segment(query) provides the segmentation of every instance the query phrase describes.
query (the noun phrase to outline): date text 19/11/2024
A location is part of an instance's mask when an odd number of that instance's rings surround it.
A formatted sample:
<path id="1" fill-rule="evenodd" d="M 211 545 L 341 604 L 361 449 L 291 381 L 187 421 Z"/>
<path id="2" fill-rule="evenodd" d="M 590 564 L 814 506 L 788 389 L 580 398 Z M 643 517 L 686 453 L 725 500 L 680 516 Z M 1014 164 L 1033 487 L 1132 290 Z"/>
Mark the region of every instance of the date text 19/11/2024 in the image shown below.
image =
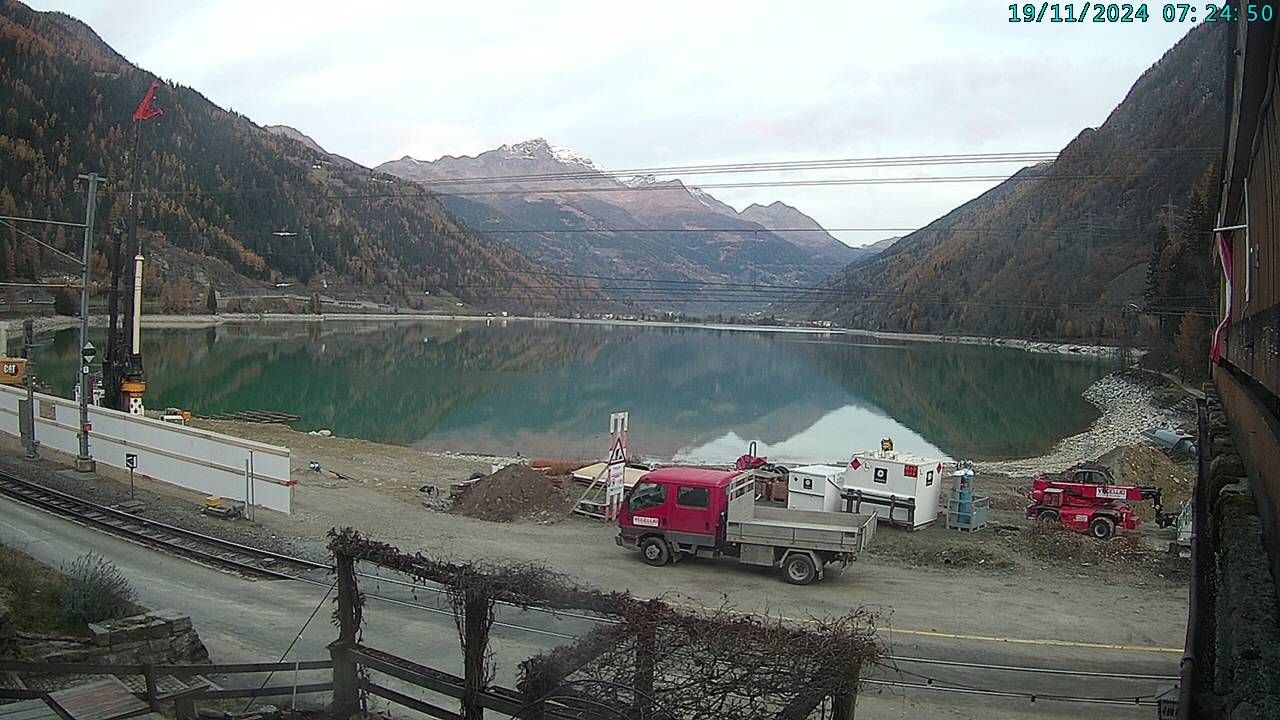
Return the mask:
<path id="1" fill-rule="evenodd" d="M 1156 7 L 1159 11 L 1150 10 L 1147 3 L 1046 3 L 1009 4 L 1009 22 L 1092 23 L 1143 23 L 1154 20 L 1170 23 L 1196 23 L 1202 20 L 1207 23 L 1246 21 L 1270 21 L 1277 15 L 1272 3 L 1243 4 L 1238 8 L 1226 3 L 1218 4 L 1167 3 Z"/>

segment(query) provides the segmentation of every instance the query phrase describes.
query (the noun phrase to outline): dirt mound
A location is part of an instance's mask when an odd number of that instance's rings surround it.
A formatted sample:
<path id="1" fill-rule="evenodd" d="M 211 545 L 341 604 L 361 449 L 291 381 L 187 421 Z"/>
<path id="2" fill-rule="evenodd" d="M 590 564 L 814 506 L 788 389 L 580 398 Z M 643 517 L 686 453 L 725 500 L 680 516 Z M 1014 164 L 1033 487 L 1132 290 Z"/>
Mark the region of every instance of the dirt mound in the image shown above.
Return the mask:
<path id="1" fill-rule="evenodd" d="M 1180 463 L 1173 460 L 1161 450 L 1146 444 L 1141 444 L 1118 448 L 1099 460 L 1109 466 L 1118 482 L 1128 485 L 1154 486 L 1161 489 L 1166 512 L 1176 512 L 1191 495 L 1195 472 L 1194 466 L 1189 463 Z M 1133 504 L 1143 521 L 1149 521 L 1155 516 L 1153 507 L 1150 502 Z"/>
<path id="2" fill-rule="evenodd" d="M 539 471 L 520 464 L 511 464 L 484 478 L 478 480 L 464 491 L 455 501 L 452 511 L 470 517 L 497 522 L 512 522 L 518 520 L 558 520 L 567 515 L 572 508 L 573 500 Z"/>

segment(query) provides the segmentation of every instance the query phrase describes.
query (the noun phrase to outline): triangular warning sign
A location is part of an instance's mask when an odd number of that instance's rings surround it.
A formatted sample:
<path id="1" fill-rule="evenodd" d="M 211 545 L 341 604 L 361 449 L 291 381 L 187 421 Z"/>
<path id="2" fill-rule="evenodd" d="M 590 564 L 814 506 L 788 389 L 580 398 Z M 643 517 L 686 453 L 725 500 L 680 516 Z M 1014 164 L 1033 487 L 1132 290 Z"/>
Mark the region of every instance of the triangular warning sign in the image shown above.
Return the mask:
<path id="1" fill-rule="evenodd" d="M 611 449 L 607 464 L 626 463 L 626 455 L 622 437 L 618 436 L 615 440 Z"/>

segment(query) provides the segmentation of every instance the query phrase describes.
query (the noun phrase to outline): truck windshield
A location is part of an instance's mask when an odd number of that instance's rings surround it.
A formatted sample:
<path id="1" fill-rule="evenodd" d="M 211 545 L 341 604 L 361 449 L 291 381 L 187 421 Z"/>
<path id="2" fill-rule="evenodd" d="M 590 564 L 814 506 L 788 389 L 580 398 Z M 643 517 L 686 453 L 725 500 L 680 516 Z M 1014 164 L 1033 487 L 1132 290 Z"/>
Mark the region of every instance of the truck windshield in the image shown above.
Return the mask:
<path id="1" fill-rule="evenodd" d="M 666 486 L 658 483 L 648 482 L 637 484 L 631 494 L 628 506 L 632 512 L 660 506 L 666 501 Z"/>

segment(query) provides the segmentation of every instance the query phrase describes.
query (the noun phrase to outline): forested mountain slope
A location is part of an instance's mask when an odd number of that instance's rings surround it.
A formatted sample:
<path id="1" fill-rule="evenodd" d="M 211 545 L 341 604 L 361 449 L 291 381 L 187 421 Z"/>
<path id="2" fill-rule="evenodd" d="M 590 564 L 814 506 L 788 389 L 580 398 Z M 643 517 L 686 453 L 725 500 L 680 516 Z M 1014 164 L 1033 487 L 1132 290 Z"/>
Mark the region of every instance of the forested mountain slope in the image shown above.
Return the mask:
<path id="1" fill-rule="evenodd" d="M 594 290 L 534 288 L 547 285 L 541 266 L 501 243 L 471 232 L 425 189 L 336 159 L 295 139 L 268 132 L 241 115 L 218 107 L 189 87 L 164 85 L 155 100 L 165 115 L 144 123 L 142 227 L 158 251 L 165 244 L 218 259 L 237 274 L 258 281 L 290 280 L 305 283 L 315 278 L 356 287 L 379 287 L 407 293 L 433 288 L 454 289 L 461 298 L 512 307 L 535 302 L 551 307 L 569 299 L 601 297 Z M 14 0 L 0 0 L 0 95 L 8 99 L 0 116 L 0 214 L 78 220 L 84 216 L 84 182 L 76 183 L 77 173 L 97 172 L 111 180 L 100 192 L 98 248 L 104 248 L 107 229 L 125 224 L 133 112 L 154 77 L 126 61 L 84 24 L 62 13 L 37 12 Z M 0 227 L 0 279 L 33 278 L 61 268 L 54 256 L 5 227 Z M 79 254 L 80 239 L 72 232 L 36 226 L 33 232 L 55 246 Z"/>
<path id="2" fill-rule="evenodd" d="M 878 256 L 851 264 L 814 294 L 787 307 L 792 314 L 874 329 L 1087 339 L 1120 336 L 1130 331 L 1129 303 L 1142 304 L 1149 263 L 1170 216 L 1182 215 L 1195 185 L 1220 155 L 1225 107 L 1224 88 L 1226 28 L 1206 25 L 1194 29 L 1142 75 L 1100 128 L 1083 130 L 1053 162 L 1033 167 L 903 239 Z"/>

